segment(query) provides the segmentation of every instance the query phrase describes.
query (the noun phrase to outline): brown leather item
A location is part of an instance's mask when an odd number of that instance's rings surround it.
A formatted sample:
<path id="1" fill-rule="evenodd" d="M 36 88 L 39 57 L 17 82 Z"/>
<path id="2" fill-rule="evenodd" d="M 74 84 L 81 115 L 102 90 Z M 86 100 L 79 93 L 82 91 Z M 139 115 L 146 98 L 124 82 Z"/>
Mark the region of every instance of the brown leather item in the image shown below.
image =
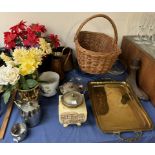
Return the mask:
<path id="1" fill-rule="evenodd" d="M 123 64 L 127 65 L 128 69 L 131 62 L 134 58 L 139 59 L 140 59 L 141 63 L 141 67 L 138 74 L 138 83 L 141 89 L 148 95 L 154 106 L 155 106 L 155 58 L 154 58 L 150 55 L 143 49 L 137 44 L 130 40 L 128 36 L 124 36 L 126 37 L 123 37 L 122 46 L 121 45 L 122 50 L 122 54 L 120 56 L 121 61 L 122 59 Z"/>

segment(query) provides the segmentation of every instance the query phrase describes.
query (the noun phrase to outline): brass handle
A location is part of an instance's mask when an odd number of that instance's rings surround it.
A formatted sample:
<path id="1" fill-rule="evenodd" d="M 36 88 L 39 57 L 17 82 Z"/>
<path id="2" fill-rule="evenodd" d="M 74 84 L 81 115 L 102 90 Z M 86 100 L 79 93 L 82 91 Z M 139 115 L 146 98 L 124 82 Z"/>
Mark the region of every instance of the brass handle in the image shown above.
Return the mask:
<path id="1" fill-rule="evenodd" d="M 65 66 L 71 54 L 71 48 L 67 47 L 64 47 L 62 51 L 62 55 L 64 55 L 64 51 L 68 48 L 69 48 L 69 54 L 68 52 L 67 56 L 64 61 L 64 64 Z"/>
<path id="2" fill-rule="evenodd" d="M 65 66 L 68 61 L 71 54 L 71 53 L 70 51 L 67 55 L 67 56 L 64 62 L 64 64 Z"/>
<path id="3" fill-rule="evenodd" d="M 111 24 L 113 28 L 114 32 L 114 43 L 118 44 L 117 43 L 118 39 L 118 35 L 116 26 L 113 20 L 108 16 L 104 14 L 98 14 L 94 15 L 86 19 L 79 27 L 75 35 L 74 40 L 75 42 L 77 39 L 78 35 L 85 24 L 92 19 L 98 17 L 102 17 L 108 20 Z"/>
<path id="4" fill-rule="evenodd" d="M 142 137 L 143 133 L 141 132 L 134 132 L 135 136 L 133 137 L 126 137 L 121 134 L 123 133 L 116 133 L 116 134 L 122 142 L 134 142 L 138 140 Z"/>

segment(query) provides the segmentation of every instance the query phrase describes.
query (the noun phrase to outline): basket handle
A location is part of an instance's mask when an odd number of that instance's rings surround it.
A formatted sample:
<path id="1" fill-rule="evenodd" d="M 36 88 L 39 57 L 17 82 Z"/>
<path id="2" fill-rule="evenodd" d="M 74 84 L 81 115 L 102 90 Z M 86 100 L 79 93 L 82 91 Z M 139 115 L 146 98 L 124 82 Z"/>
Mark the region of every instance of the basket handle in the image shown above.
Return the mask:
<path id="1" fill-rule="evenodd" d="M 75 35 L 74 40 L 75 42 L 77 39 L 77 37 L 84 25 L 89 21 L 97 17 L 102 17 L 108 20 L 111 24 L 114 30 L 114 43 L 118 44 L 117 43 L 118 39 L 118 35 L 116 26 L 113 20 L 108 16 L 104 14 L 97 14 L 95 15 L 94 15 L 86 19 L 79 27 Z"/>

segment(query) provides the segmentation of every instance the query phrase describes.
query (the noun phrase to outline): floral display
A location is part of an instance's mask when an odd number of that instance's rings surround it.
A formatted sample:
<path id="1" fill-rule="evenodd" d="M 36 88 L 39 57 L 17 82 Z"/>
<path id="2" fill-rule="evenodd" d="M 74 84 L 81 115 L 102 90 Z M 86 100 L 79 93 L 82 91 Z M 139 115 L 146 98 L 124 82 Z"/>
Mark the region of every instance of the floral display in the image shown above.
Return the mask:
<path id="1" fill-rule="evenodd" d="M 38 47 L 34 48 L 34 47 L 29 48 L 19 47 L 14 50 L 12 54 L 12 56 L 7 56 L 6 54 L 2 53 L 0 56 L 1 59 L 5 62 L 6 66 L 4 66 L 4 65 L 0 67 L 0 85 L 3 86 L 6 93 L 4 93 L 4 97 L 6 102 L 9 98 L 12 89 L 19 89 L 26 90 L 30 89 L 34 87 L 38 84 L 37 77 L 37 70 L 40 64 L 41 65 L 42 64 L 42 60 L 43 56 L 45 56 L 50 49 L 52 47 L 48 46 L 45 46 L 43 49 Z M 7 97 L 5 97 L 6 94 Z"/>
<path id="2" fill-rule="evenodd" d="M 29 76 L 35 73 L 40 65 L 42 64 L 42 59 L 45 55 L 49 54 L 51 50 L 51 46 L 43 39 L 40 39 L 39 42 L 40 46 L 38 47 L 32 47 L 28 48 L 22 47 L 15 48 L 13 52 L 12 51 L 12 56 L 10 57 L 3 53 L 0 56 L 2 60 L 6 63 L 6 67 L 7 66 L 17 67 L 19 71 L 20 76 L 24 76 L 22 78 L 23 80 L 25 76 Z M 21 87 L 22 89 L 26 89 L 22 86 Z M 27 77 L 28 79 L 31 77 Z M 1 69 L 3 67 L 2 65 Z M 34 78 L 33 81 L 35 80 Z"/>
<path id="3" fill-rule="evenodd" d="M 17 46 L 30 47 L 37 47 L 39 45 L 39 41 L 43 34 L 45 35 L 46 30 L 47 31 L 44 25 L 36 24 L 26 25 L 26 23 L 25 21 L 21 21 L 16 25 L 11 27 L 8 32 L 4 32 L 4 39 L 5 47 L 9 49 L 13 49 L 17 47 Z M 60 42 L 57 35 L 51 34 L 50 34 L 44 38 L 48 40 L 48 41 L 52 47 L 52 48 L 60 46 Z"/>
<path id="4" fill-rule="evenodd" d="M 28 90 L 33 88 L 37 86 L 38 84 L 38 67 L 43 64 L 42 63 L 44 57 L 50 54 L 52 54 L 52 48 L 55 48 L 61 45 L 57 35 L 52 34 L 48 35 L 45 38 L 45 32 L 47 31 L 44 25 L 36 24 L 26 25 L 26 21 L 22 21 L 17 24 L 18 25 L 12 26 L 9 30 L 9 31 L 4 33 L 4 40 L 5 48 L 9 49 L 11 51 L 7 53 L 1 53 L 0 55 L 0 59 L 3 60 L 4 64 L 0 68 L 0 91 L 3 92 L 4 101 L 7 102 L 11 94 L 11 91 L 15 89 Z"/>

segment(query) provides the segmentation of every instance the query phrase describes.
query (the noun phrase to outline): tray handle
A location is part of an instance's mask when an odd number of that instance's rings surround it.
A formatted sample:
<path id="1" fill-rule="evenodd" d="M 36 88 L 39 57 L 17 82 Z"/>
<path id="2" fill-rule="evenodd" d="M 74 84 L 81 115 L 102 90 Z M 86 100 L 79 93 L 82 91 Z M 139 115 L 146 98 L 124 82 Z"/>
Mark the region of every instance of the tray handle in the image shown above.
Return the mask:
<path id="1" fill-rule="evenodd" d="M 138 140 L 142 137 L 143 133 L 141 131 L 135 132 L 134 131 L 135 136 L 133 137 L 126 137 L 121 134 L 125 134 L 123 133 L 115 133 L 115 135 L 117 135 L 122 142 L 134 142 Z"/>

